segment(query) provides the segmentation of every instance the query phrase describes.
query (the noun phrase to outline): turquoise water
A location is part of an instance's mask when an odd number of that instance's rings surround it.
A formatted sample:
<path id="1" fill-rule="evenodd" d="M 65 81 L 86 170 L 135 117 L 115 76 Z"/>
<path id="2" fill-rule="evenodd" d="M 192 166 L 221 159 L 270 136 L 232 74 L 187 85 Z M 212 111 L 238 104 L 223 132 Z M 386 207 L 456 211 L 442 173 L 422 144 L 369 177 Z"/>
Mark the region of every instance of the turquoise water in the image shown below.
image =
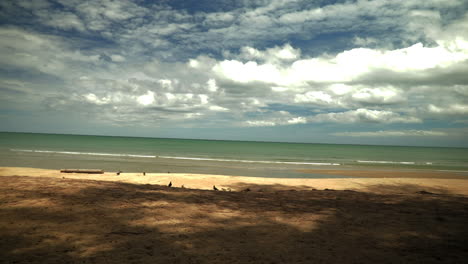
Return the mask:
<path id="1" fill-rule="evenodd" d="M 462 148 L 383 146 L 291 143 L 228 141 L 119 137 L 17 133 L 0 133 L 0 166 L 24 166 L 57 169 L 66 167 L 81 168 L 100 168 L 113 171 L 117 170 L 159 172 L 189 172 L 225 174 L 257 176 L 279 177 L 288 175 L 292 177 L 307 177 L 296 171 L 301 169 L 318 168 L 375 167 L 452 170 L 468 170 L 468 149 Z"/>

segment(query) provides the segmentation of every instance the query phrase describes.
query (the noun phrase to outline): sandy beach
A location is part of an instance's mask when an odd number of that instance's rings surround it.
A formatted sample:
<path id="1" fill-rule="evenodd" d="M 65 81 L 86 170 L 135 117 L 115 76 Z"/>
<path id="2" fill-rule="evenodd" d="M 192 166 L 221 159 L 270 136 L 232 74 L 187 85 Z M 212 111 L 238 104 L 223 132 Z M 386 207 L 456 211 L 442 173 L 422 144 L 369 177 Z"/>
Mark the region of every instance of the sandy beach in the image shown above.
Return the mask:
<path id="1" fill-rule="evenodd" d="M 468 178 L 464 178 L 465 172 L 364 171 L 353 170 L 337 172 L 322 170 L 321 174 L 345 173 L 359 178 L 333 179 L 307 179 L 261 178 L 213 175 L 159 173 L 115 173 L 93 174 L 61 173 L 57 170 L 3 167 L 0 170 L 0 234 L 2 238 L 0 248 L 2 263 L 409 263 L 462 263 L 468 256 L 466 219 L 468 219 Z M 213 184 L 220 190 L 214 191 Z M 170 181 L 173 187 L 166 187 Z"/>
<path id="2" fill-rule="evenodd" d="M 33 168 L 9 167 L 0 167 L 0 176 L 22 176 L 56 178 L 95 180 L 140 184 L 165 185 L 172 181 L 173 187 L 183 187 L 193 189 L 212 190 L 214 185 L 221 190 L 241 191 L 247 188 L 257 191 L 280 190 L 307 190 L 314 189 L 321 190 L 325 189 L 348 190 L 394 194 L 415 192 L 423 190 L 441 194 L 459 194 L 468 195 L 468 172 L 419 171 L 393 170 L 326 170 L 322 169 L 308 170 L 310 172 L 319 174 L 340 175 L 357 178 L 319 179 L 272 178 L 201 174 L 173 173 L 141 173 L 123 172 L 119 175 L 115 172 L 107 172 L 100 174 L 60 173 L 60 170 L 52 170 Z"/>

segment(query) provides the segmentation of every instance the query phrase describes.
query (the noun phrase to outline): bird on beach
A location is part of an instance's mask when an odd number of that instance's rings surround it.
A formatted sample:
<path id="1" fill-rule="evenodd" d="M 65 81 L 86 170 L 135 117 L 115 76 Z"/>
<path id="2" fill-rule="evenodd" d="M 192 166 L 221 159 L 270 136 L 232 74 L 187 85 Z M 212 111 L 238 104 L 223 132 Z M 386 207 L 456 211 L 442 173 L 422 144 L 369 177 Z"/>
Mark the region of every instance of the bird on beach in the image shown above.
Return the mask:
<path id="1" fill-rule="evenodd" d="M 121 174 L 119 173 L 123 172 L 119 170 L 116 174 L 119 175 Z"/>
<path id="2" fill-rule="evenodd" d="M 171 181 L 168 185 L 168 187 L 171 187 L 172 186 L 172 182 Z"/>
<path id="3" fill-rule="evenodd" d="M 147 173 L 143 172 L 143 176 L 147 175 L 145 174 Z"/>
<path id="4" fill-rule="evenodd" d="M 218 191 L 218 189 L 214 184 L 213 186 L 213 190 Z"/>

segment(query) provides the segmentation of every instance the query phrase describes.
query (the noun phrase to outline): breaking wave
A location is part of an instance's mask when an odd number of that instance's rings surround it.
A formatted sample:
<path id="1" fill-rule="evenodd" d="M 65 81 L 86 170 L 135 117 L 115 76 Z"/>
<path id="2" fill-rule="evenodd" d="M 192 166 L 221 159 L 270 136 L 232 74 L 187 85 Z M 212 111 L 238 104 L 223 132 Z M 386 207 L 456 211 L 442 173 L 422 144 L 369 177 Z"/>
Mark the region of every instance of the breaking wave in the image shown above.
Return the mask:
<path id="1" fill-rule="evenodd" d="M 284 164 L 305 165 L 320 165 L 331 166 L 329 165 L 335 166 L 342 165 L 338 163 L 329 163 L 307 162 L 293 162 L 275 161 L 271 161 L 251 160 L 247 160 L 225 159 L 205 158 L 187 157 L 165 156 L 157 156 L 160 158 L 174 159 L 189 160 L 213 161 L 232 162 L 254 163 L 258 163 L 277 164 Z"/>
<path id="2" fill-rule="evenodd" d="M 57 154 L 79 155 L 103 156 L 120 157 L 126 157 L 147 158 L 155 158 L 158 156 L 150 155 L 144 155 L 128 154 L 124 154 L 104 153 L 84 152 L 61 151 L 40 150 L 31 150 L 15 149 L 11 149 L 11 151 L 20 152 L 44 153 Z"/>
<path id="3" fill-rule="evenodd" d="M 232 162 L 251 163 L 277 164 L 305 165 L 328 166 L 338 166 L 342 164 L 338 163 L 316 162 L 305 162 L 283 161 L 276 161 L 254 160 L 247 160 L 229 159 L 209 158 L 191 157 L 169 156 L 146 155 L 128 154 L 103 153 L 87 152 L 62 151 L 40 150 L 17 149 L 11 149 L 11 151 L 18 152 L 43 153 L 54 154 L 77 155 L 103 156 L 116 157 L 122 157 L 145 158 L 152 158 L 173 159 L 184 160 L 207 161 Z"/>
<path id="4" fill-rule="evenodd" d="M 361 160 L 357 160 L 358 163 L 364 163 L 381 164 L 396 164 L 413 165 L 417 163 L 410 161 L 375 161 Z M 430 163 L 426 163 L 427 165 L 432 164 Z"/>

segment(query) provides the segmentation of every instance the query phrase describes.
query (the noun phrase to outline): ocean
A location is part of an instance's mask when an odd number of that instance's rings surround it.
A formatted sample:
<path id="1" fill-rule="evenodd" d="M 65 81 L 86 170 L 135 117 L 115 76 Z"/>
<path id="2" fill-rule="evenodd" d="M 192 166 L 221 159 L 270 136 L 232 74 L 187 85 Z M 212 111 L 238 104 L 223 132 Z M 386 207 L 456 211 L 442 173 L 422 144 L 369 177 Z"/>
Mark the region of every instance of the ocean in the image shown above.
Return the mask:
<path id="1" fill-rule="evenodd" d="M 50 169 L 76 168 L 101 169 L 106 171 L 192 173 L 234 175 L 264 177 L 321 178 L 330 178 L 335 176 L 304 173 L 298 171 L 317 168 L 324 169 L 370 168 L 403 169 L 451 170 L 468 171 L 468 148 L 389 146 L 326 144 L 261 142 L 181 139 L 97 136 L 46 134 L 0 132 L 0 166 L 45 168 Z"/>

